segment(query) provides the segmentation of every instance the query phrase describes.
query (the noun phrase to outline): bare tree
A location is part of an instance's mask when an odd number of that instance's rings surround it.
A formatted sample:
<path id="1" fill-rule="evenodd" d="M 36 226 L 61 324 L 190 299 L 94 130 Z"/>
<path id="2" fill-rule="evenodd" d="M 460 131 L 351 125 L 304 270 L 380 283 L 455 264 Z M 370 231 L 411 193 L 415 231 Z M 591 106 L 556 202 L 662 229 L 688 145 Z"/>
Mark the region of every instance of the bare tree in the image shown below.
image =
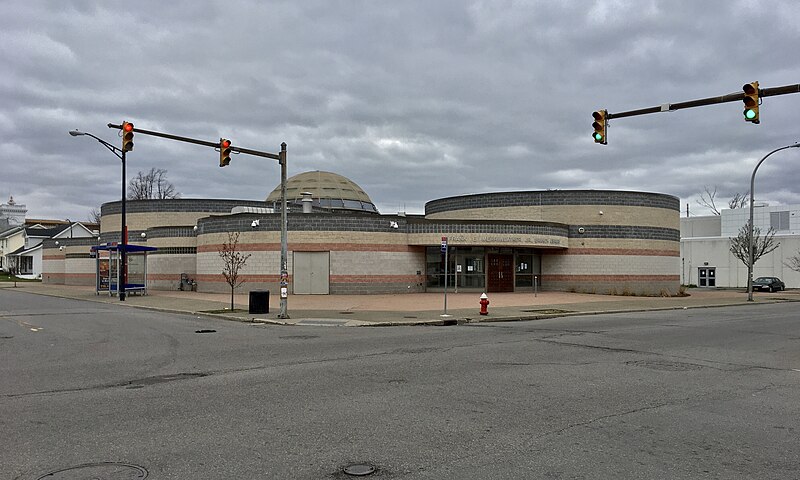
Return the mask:
<path id="1" fill-rule="evenodd" d="M 728 205 L 730 209 L 734 209 L 743 208 L 749 204 L 749 193 L 745 193 L 743 194 L 738 192 L 729 200 Z"/>
<path id="2" fill-rule="evenodd" d="M 14 282 L 14 287 L 17 288 L 17 275 L 19 272 L 19 267 L 20 261 L 18 256 L 8 256 L 8 271 Z"/>
<path id="3" fill-rule="evenodd" d="M 166 179 L 167 171 L 163 169 L 157 169 L 153 166 L 147 174 L 139 171 L 135 178 L 130 180 L 128 188 L 128 199 L 134 200 L 149 199 L 173 199 L 180 198 L 180 193 L 177 192 L 173 184 Z"/>
<path id="4" fill-rule="evenodd" d="M 712 188 L 706 185 L 704 188 L 704 192 L 700 194 L 700 199 L 696 201 L 700 205 L 709 208 L 714 215 L 721 215 L 721 212 L 715 203 L 717 192 L 717 187 L 715 186 Z M 748 205 L 749 199 L 749 193 L 744 193 L 744 194 L 737 192 L 728 202 L 728 208 L 733 209 L 742 208 Z"/>
<path id="5" fill-rule="evenodd" d="M 753 265 L 763 256 L 775 250 L 781 244 L 773 239 L 776 232 L 774 228 L 770 228 L 762 238 L 760 228 L 754 226 L 753 231 Z M 730 250 L 732 254 L 743 262 L 745 266 L 749 266 L 749 257 L 748 253 L 749 243 L 749 222 L 740 228 L 737 236 L 731 238 L 731 245 Z"/>
<path id="6" fill-rule="evenodd" d="M 246 264 L 247 260 L 252 254 L 244 254 L 238 251 L 239 232 L 228 232 L 228 241 L 224 243 L 218 252 L 223 261 L 224 265 L 222 273 L 231 288 L 231 311 L 234 311 L 234 289 L 244 283 L 244 280 L 239 280 L 240 271 Z"/>
<path id="7" fill-rule="evenodd" d="M 704 187 L 704 192 L 700 194 L 700 199 L 696 201 L 700 205 L 706 207 L 710 209 L 714 215 L 720 215 L 720 211 L 715 204 L 715 199 L 717 192 L 717 186 L 713 186 L 713 192 L 707 184 Z"/>
<path id="8" fill-rule="evenodd" d="M 793 270 L 800 273 L 800 249 L 794 255 L 788 258 L 784 265 Z"/>
<path id="9" fill-rule="evenodd" d="M 95 223 L 99 225 L 101 220 L 101 213 L 99 209 L 95 207 L 90 210 L 88 214 L 88 221 L 92 223 Z"/>

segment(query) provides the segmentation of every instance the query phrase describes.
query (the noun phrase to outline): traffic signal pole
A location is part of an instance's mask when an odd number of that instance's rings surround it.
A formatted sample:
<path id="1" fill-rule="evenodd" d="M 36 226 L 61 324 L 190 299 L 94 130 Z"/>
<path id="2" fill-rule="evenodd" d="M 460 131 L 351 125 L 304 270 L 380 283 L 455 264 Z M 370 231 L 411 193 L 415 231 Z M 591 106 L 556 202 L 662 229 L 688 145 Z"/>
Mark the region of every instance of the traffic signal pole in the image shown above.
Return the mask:
<path id="1" fill-rule="evenodd" d="M 286 192 L 287 160 L 287 145 L 284 141 L 281 145 L 281 152 L 277 154 L 233 146 L 228 147 L 232 152 L 267 158 L 278 161 L 281 167 L 281 232 L 280 287 L 280 312 L 277 318 L 288 319 L 288 225 Z M 215 142 L 201 140 L 160 132 L 137 128 L 130 129 L 136 133 L 215 148 L 220 148 L 223 139 Z M 116 129 L 122 129 L 123 125 L 109 123 L 107 128 Z M 124 205 L 124 196 L 123 199 L 123 225 L 125 220 Z M 125 161 L 123 156 L 123 170 Z M 125 187 L 123 179 L 123 193 Z M 221 161 L 220 166 L 224 166 Z"/>
<path id="2" fill-rule="evenodd" d="M 628 111 L 607 114 L 606 119 L 621 118 L 668 111 L 673 111 L 681 109 L 739 101 L 743 101 L 745 96 L 745 92 L 738 92 L 725 95 L 681 102 L 672 104 L 668 103 L 663 105 Z M 800 84 L 794 84 L 785 86 L 759 89 L 759 97 L 765 97 L 796 93 L 800 93 Z"/>

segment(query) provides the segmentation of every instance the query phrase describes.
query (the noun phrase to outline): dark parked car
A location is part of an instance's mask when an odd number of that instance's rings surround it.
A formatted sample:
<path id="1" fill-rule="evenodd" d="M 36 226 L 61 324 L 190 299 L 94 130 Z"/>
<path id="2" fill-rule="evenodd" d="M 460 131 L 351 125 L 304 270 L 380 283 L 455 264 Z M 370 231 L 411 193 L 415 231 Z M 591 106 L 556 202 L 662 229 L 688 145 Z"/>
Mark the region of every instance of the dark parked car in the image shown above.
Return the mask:
<path id="1" fill-rule="evenodd" d="M 773 277 L 757 277 L 753 282 L 753 290 L 768 290 L 769 292 L 780 291 L 785 289 L 785 285 L 779 278 Z"/>

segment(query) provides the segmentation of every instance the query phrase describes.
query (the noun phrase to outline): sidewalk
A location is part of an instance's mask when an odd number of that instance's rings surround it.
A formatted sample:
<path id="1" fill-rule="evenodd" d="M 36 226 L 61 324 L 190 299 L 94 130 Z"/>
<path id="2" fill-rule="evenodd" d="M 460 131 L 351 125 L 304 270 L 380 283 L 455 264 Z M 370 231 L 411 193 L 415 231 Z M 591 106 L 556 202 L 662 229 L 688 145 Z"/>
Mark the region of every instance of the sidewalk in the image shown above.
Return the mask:
<path id="1" fill-rule="evenodd" d="M 234 296 L 235 311 L 230 313 L 230 294 L 151 290 L 147 296 L 129 295 L 123 303 L 115 297 L 95 294 L 94 287 L 26 283 L 17 283 L 16 291 L 106 303 L 126 307 L 137 307 L 171 312 L 215 316 L 231 320 L 296 325 L 357 326 L 384 326 L 429 324 L 434 325 L 479 322 L 530 320 L 572 315 L 743 305 L 748 304 L 746 291 L 742 289 L 690 289 L 687 297 L 646 297 L 595 295 L 563 292 L 517 293 L 489 293 L 489 316 L 479 316 L 479 293 L 447 293 L 447 316 L 444 316 L 444 295 L 440 293 L 381 295 L 290 295 L 288 299 L 288 319 L 277 319 L 281 300 L 275 295 L 270 296 L 269 313 L 264 315 L 247 314 L 249 294 L 238 294 Z M 800 289 L 774 293 L 754 293 L 755 304 L 800 301 Z M 0 283 L 0 288 L 14 289 L 13 283 Z"/>

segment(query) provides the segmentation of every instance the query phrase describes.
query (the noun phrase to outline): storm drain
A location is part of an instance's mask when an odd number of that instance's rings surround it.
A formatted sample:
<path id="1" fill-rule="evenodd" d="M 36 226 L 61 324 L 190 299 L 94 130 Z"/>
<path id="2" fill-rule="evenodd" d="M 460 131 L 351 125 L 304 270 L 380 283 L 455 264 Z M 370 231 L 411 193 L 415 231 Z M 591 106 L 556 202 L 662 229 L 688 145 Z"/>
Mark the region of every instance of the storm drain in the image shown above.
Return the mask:
<path id="1" fill-rule="evenodd" d="M 200 334 L 209 333 L 216 333 L 216 330 L 212 329 L 199 329 L 194 332 Z"/>
<path id="2" fill-rule="evenodd" d="M 348 475 L 355 476 L 365 476 L 370 475 L 375 472 L 376 468 L 374 466 L 367 464 L 354 464 L 348 466 L 343 469 L 343 472 Z"/>
<path id="3" fill-rule="evenodd" d="M 69 480 L 76 479 L 109 480 L 137 480 L 147 478 L 148 474 L 147 470 L 142 467 L 129 464 L 109 462 L 101 462 L 80 465 L 57 470 L 44 475 L 37 478 L 37 480 Z"/>

